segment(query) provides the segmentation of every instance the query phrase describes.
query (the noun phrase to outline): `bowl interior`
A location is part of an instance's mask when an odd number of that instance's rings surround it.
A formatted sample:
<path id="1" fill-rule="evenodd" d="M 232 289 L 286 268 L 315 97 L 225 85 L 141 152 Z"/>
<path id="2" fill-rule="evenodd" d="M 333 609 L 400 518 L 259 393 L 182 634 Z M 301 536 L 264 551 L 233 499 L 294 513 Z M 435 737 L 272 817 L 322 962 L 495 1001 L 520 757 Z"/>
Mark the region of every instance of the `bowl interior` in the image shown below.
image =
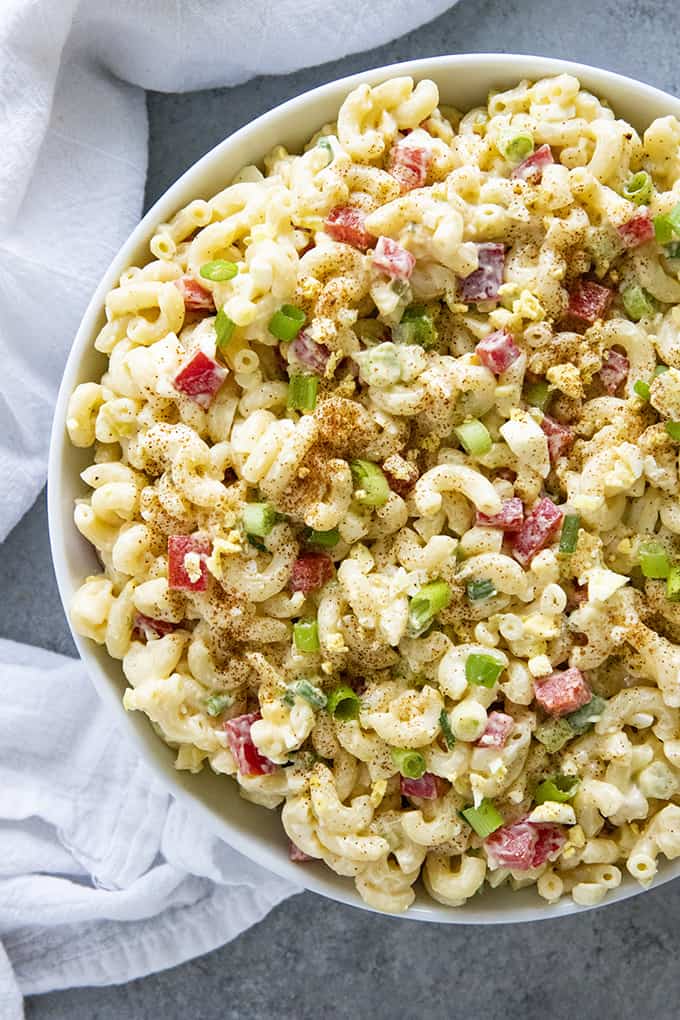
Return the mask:
<path id="1" fill-rule="evenodd" d="M 680 101 L 656 89 L 611 73 L 570 62 L 530 56 L 478 54 L 424 59 L 378 69 L 329 83 L 284 104 L 228 137 L 193 166 L 151 208 L 115 258 L 92 299 L 71 349 L 57 402 L 50 450 L 48 504 L 52 553 L 62 601 L 67 610 L 74 592 L 87 575 L 101 571 L 94 551 L 73 526 L 73 500 L 86 492 L 78 474 L 90 463 L 91 451 L 71 447 L 64 428 L 68 398 L 77 383 L 100 378 L 106 360 L 93 349 L 93 341 L 104 320 L 102 311 L 105 295 L 127 265 L 148 259 L 148 242 L 156 226 L 193 198 L 209 198 L 224 187 L 244 164 L 261 163 L 263 156 L 278 143 L 296 152 L 322 124 L 334 120 L 345 93 L 362 81 L 375 82 L 400 74 L 432 78 L 438 85 L 442 102 L 464 110 L 484 102 L 489 89 L 510 88 L 522 78 L 534 78 L 566 72 L 576 75 L 587 88 L 610 102 L 616 113 L 640 130 L 656 117 L 672 113 L 680 118 Z M 111 660 L 104 649 L 74 634 L 74 641 L 97 689 L 155 775 L 179 798 L 189 802 L 208 825 L 238 851 L 297 885 L 366 909 L 350 879 L 342 879 L 321 864 L 296 865 L 288 860 L 288 844 L 278 815 L 242 800 L 235 783 L 206 769 L 197 776 L 173 769 L 174 753 L 156 736 L 145 716 L 123 710 L 122 695 L 126 685 L 119 662 Z M 531 888 L 516 893 L 502 888 L 477 895 L 462 908 L 446 908 L 420 893 L 407 916 L 413 919 L 453 923 L 502 923 L 552 918 L 585 910 L 568 900 L 549 907 Z M 642 891 L 638 884 L 627 876 L 619 889 L 608 895 L 605 905 Z M 679 861 L 662 865 L 655 886 L 680 874 Z"/>

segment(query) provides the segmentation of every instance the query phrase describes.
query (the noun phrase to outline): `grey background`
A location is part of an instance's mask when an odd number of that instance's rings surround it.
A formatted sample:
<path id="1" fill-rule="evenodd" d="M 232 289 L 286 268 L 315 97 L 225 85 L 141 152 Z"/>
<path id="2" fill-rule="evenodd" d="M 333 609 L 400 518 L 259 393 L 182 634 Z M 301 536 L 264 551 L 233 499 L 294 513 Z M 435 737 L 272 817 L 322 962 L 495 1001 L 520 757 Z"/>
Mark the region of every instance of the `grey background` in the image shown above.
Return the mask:
<path id="1" fill-rule="evenodd" d="M 305 893 L 281 905 L 264 921 L 222 949 L 171 970 L 120 987 L 68 990 L 31 999 L 26 1006 L 30 1020 L 119 1020 L 193 1018 L 208 1020 L 291 1018 L 410 1018 L 418 1016 L 496 1020 L 512 1016 L 564 1018 L 653 1016 L 658 1020 L 679 1017 L 680 973 L 676 964 L 676 934 L 680 917 L 680 881 L 636 899 L 580 918 L 490 929 L 417 924 L 368 914 Z M 233 130 L 282 101 L 320 83 L 362 69 L 413 57 L 468 51 L 515 51 L 576 59 L 639 77 L 672 92 L 680 91 L 677 0 L 464 0 L 437 20 L 379 49 L 283 77 L 263 77 L 236 88 L 184 95 L 148 95 L 151 134 L 147 204 L 153 201 L 186 167 Z M 0 557 L 0 590 L 4 593 L 0 635 L 73 654 L 50 564 L 44 494 L 4 544 Z"/>

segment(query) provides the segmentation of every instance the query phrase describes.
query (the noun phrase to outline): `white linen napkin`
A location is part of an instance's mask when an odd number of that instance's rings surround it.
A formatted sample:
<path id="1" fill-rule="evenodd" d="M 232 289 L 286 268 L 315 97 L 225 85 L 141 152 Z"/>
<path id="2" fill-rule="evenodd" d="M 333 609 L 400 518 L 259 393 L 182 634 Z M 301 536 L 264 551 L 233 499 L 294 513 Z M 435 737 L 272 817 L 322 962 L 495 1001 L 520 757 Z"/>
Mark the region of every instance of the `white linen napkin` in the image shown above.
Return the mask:
<path id="1" fill-rule="evenodd" d="M 452 0 L 343 0 L 247 0 L 4 0 L 0 6 L 0 135 L 3 141 L 0 196 L 0 542 L 30 506 L 43 485 L 52 408 L 69 344 L 98 278 L 140 215 L 146 167 L 147 129 L 144 88 L 175 91 L 234 84 L 259 73 L 283 73 L 378 45 L 441 13 Z M 35 649 L 0 640 L 0 664 L 4 686 L 0 730 L 0 1017 L 15 1020 L 22 1015 L 21 994 L 74 985 L 122 982 L 203 953 L 240 933 L 295 889 L 254 866 L 200 827 L 152 779 L 105 715 L 78 662 Z"/>

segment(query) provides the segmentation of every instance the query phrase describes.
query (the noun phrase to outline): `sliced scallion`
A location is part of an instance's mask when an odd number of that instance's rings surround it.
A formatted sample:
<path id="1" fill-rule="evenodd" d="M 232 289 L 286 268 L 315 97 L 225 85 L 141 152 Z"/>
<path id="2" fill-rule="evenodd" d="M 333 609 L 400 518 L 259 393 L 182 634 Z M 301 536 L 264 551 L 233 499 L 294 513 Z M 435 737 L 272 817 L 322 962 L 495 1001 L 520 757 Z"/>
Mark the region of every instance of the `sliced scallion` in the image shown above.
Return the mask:
<path id="1" fill-rule="evenodd" d="M 208 697 L 205 702 L 206 710 L 207 714 L 212 717 L 216 717 L 222 714 L 225 710 L 233 705 L 233 696 L 226 694 L 215 694 Z"/>
<path id="2" fill-rule="evenodd" d="M 508 128 L 501 132 L 498 144 L 498 148 L 505 159 L 515 164 L 519 164 L 533 152 L 534 148 L 534 141 L 532 135 L 527 131 L 522 131 Z"/>
<path id="3" fill-rule="evenodd" d="M 491 688 L 495 685 L 504 669 L 503 663 L 496 657 L 488 654 L 478 653 L 472 653 L 467 656 L 465 667 L 465 673 L 467 682 L 473 685 Z"/>
<path id="4" fill-rule="evenodd" d="M 558 774 L 540 783 L 535 792 L 534 799 L 535 803 L 539 805 L 548 801 L 560 803 L 565 803 L 571 800 L 574 796 L 578 788 L 580 782 L 578 777 Z"/>
<path id="5" fill-rule="evenodd" d="M 586 705 L 563 718 L 576 735 L 581 735 L 589 730 L 597 719 L 601 716 L 606 706 L 606 700 L 597 695 L 593 695 L 591 699 Z"/>
<path id="6" fill-rule="evenodd" d="M 640 544 L 639 551 L 639 563 L 644 577 L 651 579 L 666 579 L 669 575 L 671 565 L 666 551 L 659 541 L 645 541 Z"/>
<path id="7" fill-rule="evenodd" d="M 426 770 L 426 764 L 424 756 L 419 752 L 411 749 L 391 748 L 391 755 L 393 762 L 401 774 L 407 778 L 414 779 L 418 779 L 422 777 Z"/>
<path id="8" fill-rule="evenodd" d="M 644 205 L 648 203 L 652 194 L 652 179 L 650 174 L 645 171 L 639 171 L 631 176 L 623 188 L 623 195 L 632 202 L 637 205 Z"/>
<path id="9" fill-rule="evenodd" d="M 313 653 L 319 651 L 320 647 L 318 632 L 318 624 L 316 619 L 310 619 L 308 620 L 300 620 L 293 624 L 293 634 L 295 646 L 298 651 L 305 653 Z"/>
<path id="10" fill-rule="evenodd" d="M 358 717 L 360 709 L 360 700 L 356 693 L 347 685 L 341 683 L 328 694 L 327 701 L 327 709 L 329 714 L 341 721 L 350 721 Z"/>
<path id="11" fill-rule="evenodd" d="M 268 329 L 270 333 L 278 339 L 284 342 L 288 342 L 294 340 L 297 336 L 305 321 L 306 317 L 305 312 L 293 305 L 285 304 L 273 315 L 268 324 Z"/>
<path id="12" fill-rule="evenodd" d="M 450 587 L 445 581 L 438 580 L 430 583 L 422 587 L 411 599 L 409 605 L 408 627 L 410 636 L 416 637 L 423 633 L 431 624 L 438 613 L 449 605 L 452 595 Z"/>
<path id="13" fill-rule="evenodd" d="M 567 742 L 573 738 L 574 732 L 568 722 L 564 719 L 550 719 L 539 724 L 534 732 L 535 738 L 544 745 L 549 753 L 554 753 L 560 750 Z"/>
<path id="14" fill-rule="evenodd" d="M 350 461 L 350 468 L 355 487 L 354 497 L 361 505 L 376 507 L 384 505 L 389 497 L 390 489 L 386 478 L 381 468 L 370 461 L 358 459 Z"/>
<path id="15" fill-rule="evenodd" d="M 292 694 L 305 700 L 313 707 L 319 709 L 327 708 L 327 696 L 320 688 L 305 679 L 301 679 L 294 682 L 289 689 Z"/>
<path id="16" fill-rule="evenodd" d="M 325 548 L 331 548 L 338 544 L 340 540 L 340 532 L 336 529 L 332 529 L 328 531 L 320 531 L 312 530 L 307 537 L 307 544 Z"/>
<path id="17" fill-rule="evenodd" d="M 461 814 L 475 832 L 480 838 L 485 839 L 504 824 L 504 819 L 491 800 L 484 798 L 476 808 L 472 806 L 462 810 Z"/>
<path id="18" fill-rule="evenodd" d="M 466 586 L 466 592 L 469 600 L 473 602 L 481 601 L 495 596 L 497 593 L 493 582 L 488 579 L 470 580 Z"/>
<path id="19" fill-rule="evenodd" d="M 245 505 L 242 516 L 243 526 L 247 534 L 259 537 L 265 537 L 271 532 L 278 519 L 278 515 L 274 507 L 268 503 L 253 503 Z"/>
<path id="20" fill-rule="evenodd" d="M 642 318 L 653 314 L 655 310 L 654 304 L 642 287 L 636 284 L 626 287 L 622 292 L 621 296 L 625 311 L 629 318 L 634 321 L 638 321 Z"/>
<path id="21" fill-rule="evenodd" d="M 680 566 L 676 565 L 671 566 L 667 580 L 666 595 L 667 601 L 675 602 L 680 601 Z"/>
<path id="22" fill-rule="evenodd" d="M 548 381 L 538 381 L 538 382 L 526 384 L 524 388 L 524 400 L 531 406 L 535 406 L 545 411 L 549 402 L 550 396 L 550 387 Z"/>
<path id="23" fill-rule="evenodd" d="M 416 344 L 427 350 L 435 346 L 438 341 L 438 334 L 432 316 L 427 311 L 424 305 L 415 304 L 406 308 L 399 323 L 392 330 L 394 340 L 398 343 Z"/>
<path id="24" fill-rule="evenodd" d="M 446 710 L 442 708 L 439 718 L 439 723 L 446 745 L 449 750 L 453 748 L 456 742 L 456 739 L 453 733 Z"/>
<path id="25" fill-rule="evenodd" d="M 224 349 L 231 341 L 236 325 L 226 314 L 223 308 L 218 311 L 214 324 L 216 335 L 216 344 L 219 349 Z"/>
<path id="26" fill-rule="evenodd" d="M 207 263 L 200 267 L 200 275 L 204 278 L 216 282 L 228 281 L 237 275 L 238 271 L 238 267 L 235 263 L 225 260 L 215 260 Z"/>
<path id="27" fill-rule="evenodd" d="M 313 375 L 292 375 L 289 380 L 288 399 L 287 405 L 289 409 L 304 411 L 313 411 L 316 405 L 318 385 L 318 378 Z"/>
<path id="28" fill-rule="evenodd" d="M 636 395 L 645 401 L 649 400 L 651 391 L 650 389 L 650 385 L 642 380 L 637 380 L 634 385 L 633 389 Z"/>
<path id="29" fill-rule="evenodd" d="M 668 435 L 675 441 L 680 441 L 680 422 L 672 421 L 665 421 L 665 429 Z"/>
<path id="30" fill-rule="evenodd" d="M 492 439 L 485 425 L 477 419 L 472 419 L 455 428 L 454 431 L 461 445 L 469 455 L 478 457 L 484 455 L 490 451 L 492 447 Z"/>
<path id="31" fill-rule="evenodd" d="M 581 522 L 579 514 L 567 514 L 564 518 L 559 545 L 559 552 L 566 555 L 570 555 L 575 552 L 578 540 L 578 536 Z"/>

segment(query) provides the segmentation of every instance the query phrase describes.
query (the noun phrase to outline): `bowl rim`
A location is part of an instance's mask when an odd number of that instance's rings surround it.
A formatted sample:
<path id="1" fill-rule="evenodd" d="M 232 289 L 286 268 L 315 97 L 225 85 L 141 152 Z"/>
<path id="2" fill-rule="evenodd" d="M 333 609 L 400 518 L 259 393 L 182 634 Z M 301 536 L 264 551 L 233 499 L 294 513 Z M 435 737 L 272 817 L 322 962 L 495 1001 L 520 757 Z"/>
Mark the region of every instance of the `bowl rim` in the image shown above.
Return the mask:
<path id="1" fill-rule="evenodd" d="M 192 809 L 214 833 L 243 855 L 291 884 L 291 891 L 308 890 L 361 909 L 372 911 L 347 879 L 340 879 L 324 865 L 308 865 L 303 869 L 287 859 L 282 850 L 237 827 L 191 792 L 171 765 L 166 765 L 151 751 L 151 743 L 160 740 L 146 720 L 145 732 L 140 726 L 132 725 L 113 682 L 96 656 L 93 644 L 73 631 L 68 608 L 74 589 L 69 573 L 65 528 L 74 529 L 71 504 L 67 513 L 59 491 L 66 475 L 65 460 L 69 446 L 65 431 L 66 408 L 83 359 L 93 340 L 106 295 L 141 243 L 151 236 L 152 228 L 188 199 L 182 194 L 193 179 L 244 140 L 257 135 L 286 114 L 331 97 L 338 99 L 362 82 L 374 83 L 399 74 L 436 79 L 439 69 L 484 70 L 491 88 L 495 77 L 538 78 L 567 72 L 587 81 L 587 88 L 608 99 L 608 90 L 628 91 L 661 105 L 680 118 L 680 100 L 661 89 L 615 72 L 574 61 L 528 54 L 464 53 L 420 58 L 375 67 L 326 82 L 293 97 L 257 117 L 215 145 L 189 168 L 155 201 L 116 253 L 91 297 L 69 351 L 55 407 L 48 455 L 48 522 L 51 552 L 59 593 L 74 643 L 98 694 L 115 715 L 124 738 L 130 741 L 155 779 L 181 803 Z M 680 860 L 663 863 L 651 885 L 643 887 L 626 875 L 618 889 L 609 892 L 601 904 L 583 907 L 565 899 L 551 905 L 535 896 L 535 902 L 525 902 L 523 893 L 512 893 L 513 906 L 500 909 L 479 909 L 476 902 L 498 894 L 498 890 L 487 890 L 485 897 L 475 897 L 462 907 L 452 908 L 419 897 L 404 915 L 394 915 L 410 920 L 457 924 L 509 924 L 571 916 L 617 903 L 657 887 L 680 875 Z M 112 669 L 121 670 L 117 660 L 110 659 Z"/>

